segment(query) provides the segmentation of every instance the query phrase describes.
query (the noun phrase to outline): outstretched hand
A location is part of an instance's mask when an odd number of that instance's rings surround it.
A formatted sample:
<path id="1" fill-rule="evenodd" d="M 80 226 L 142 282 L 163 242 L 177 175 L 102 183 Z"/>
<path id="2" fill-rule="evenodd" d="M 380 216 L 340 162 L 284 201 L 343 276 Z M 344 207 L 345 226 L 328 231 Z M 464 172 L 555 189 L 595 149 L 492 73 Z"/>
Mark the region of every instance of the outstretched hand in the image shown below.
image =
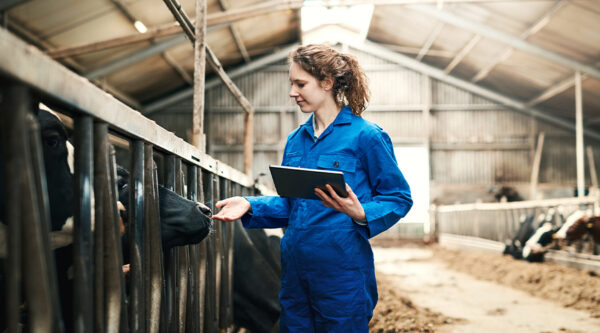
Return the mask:
<path id="1" fill-rule="evenodd" d="M 222 208 L 217 214 L 212 216 L 212 218 L 217 220 L 229 222 L 234 221 L 239 219 L 247 212 L 251 209 L 251 206 L 247 199 L 238 196 L 225 199 L 216 203 L 216 208 Z"/>
<path id="2" fill-rule="evenodd" d="M 326 188 L 327 192 L 315 187 L 315 194 L 321 199 L 323 204 L 327 207 L 334 209 L 343 213 L 358 221 L 364 221 L 367 219 L 363 208 L 357 197 L 348 184 L 346 184 L 346 190 L 349 196 L 345 198 L 339 196 L 331 186 L 327 183 Z"/>

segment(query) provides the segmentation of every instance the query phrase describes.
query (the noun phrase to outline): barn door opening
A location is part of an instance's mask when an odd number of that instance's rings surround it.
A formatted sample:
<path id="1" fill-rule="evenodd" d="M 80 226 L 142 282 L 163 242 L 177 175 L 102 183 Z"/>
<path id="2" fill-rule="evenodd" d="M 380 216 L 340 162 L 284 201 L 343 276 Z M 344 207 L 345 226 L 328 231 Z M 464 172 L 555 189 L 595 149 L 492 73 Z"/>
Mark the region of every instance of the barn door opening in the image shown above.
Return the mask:
<path id="1" fill-rule="evenodd" d="M 399 236 L 413 238 L 420 238 L 429 231 L 429 219 L 430 189 L 429 178 L 430 170 L 428 150 L 426 146 L 396 146 L 394 150 L 397 160 L 399 166 L 410 187 L 413 201 L 413 206 L 409 212 L 396 227 Z"/>

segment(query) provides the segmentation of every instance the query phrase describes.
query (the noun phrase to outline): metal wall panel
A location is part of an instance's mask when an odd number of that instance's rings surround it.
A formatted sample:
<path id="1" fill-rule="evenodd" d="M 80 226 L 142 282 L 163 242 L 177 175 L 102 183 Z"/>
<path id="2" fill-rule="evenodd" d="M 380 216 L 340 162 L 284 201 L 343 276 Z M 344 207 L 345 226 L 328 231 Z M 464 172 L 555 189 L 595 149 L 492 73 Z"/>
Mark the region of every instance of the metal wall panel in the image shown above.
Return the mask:
<path id="1" fill-rule="evenodd" d="M 374 112 L 369 112 L 368 108 L 364 114 L 363 113 L 364 118 L 379 125 L 385 131 L 389 134 L 392 139 L 397 138 L 423 138 L 426 134 L 423 129 L 423 116 L 422 112 L 400 112 L 396 111 Z"/>
<path id="2" fill-rule="evenodd" d="M 442 150 L 434 151 L 431 152 L 431 168 L 432 180 L 440 184 L 494 184 L 508 182 L 516 182 L 528 180 L 530 172 L 530 153 L 527 151 L 511 151 L 513 150 L 499 151 L 473 150 L 473 151 Z"/>
<path id="3" fill-rule="evenodd" d="M 483 142 L 487 143 L 498 142 L 527 142 L 531 132 L 531 118 L 515 112 L 507 110 L 496 111 L 492 110 L 479 111 L 473 110 L 467 110 L 463 111 L 432 111 L 432 130 L 431 137 L 433 142 Z"/>
<path id="4" fill-rule="evenodd" d="M 430 139 L 432 184 L 472 184 L 485 185 L 529 182 L 535 145 L 539 131 L 545 131 L 546 143 L 543 150 L 539 183 L 551 183 L 571 186 L 575 181 L 575 147 L 573 134 L 509 109 L 505 109 L 481 97 L 442 82 L 431 79 Z M 427 136 L 422 111 L 400 111 L 410 109 L 419 110 L 425 102 L 422 90 L 422 75 L 373 56 L 353 51 L 367 72 L 372 97 L 364 117 L 382 127 L 390 136 L 395 144 L 414 144 Z M 305 121 L 309 115 L 299 111 L 288 96 L 289 83 L 286 59 L 277 63 L 239 78 L 234 81 L 256 109 L 254 128 L 255 134 L 254 177 L 268 170 L 268 165 L 280 162 L 283 145 L 289 133 Z M 221 86 L 206 91 L 207 129 L 210 143 L 220 147 L 213 155 L 233 166 L 242 168 L 242 152 L 239 148 L 243 141 L 243 113 L 231 93 Z M 183 136 L 190 126 L 192 99 L 171 107 L 154 117 L 159 124 Z M 595 150 L 596 165 L 600 165 L 600 151 Z M 236 145 L 231 152 L 226 152 L 226 145 Z M 591 144 L 596 147 L 599 143 L 586 140 L 586 145 Z M 586 158 L 586 174 L 589 182 L 589 172 Z M 382 106 L 386 111 L 375 111 Z"/>
<path id="5" fill-rule="evenodd" d="M 437 80 L 432 80 L 432 104 L 467 105 L 477 104 L 478 105 L 494 105 L 496 104 L 462 89 Z"/>
<path id="6" fill-rule="evenodd" d="M 405 69 L 390 71 L 377 71 L 367 72 L 371 94 L 371 98 L 370 105 L 406 105 L 404 104 L 412 105 L 421 104 L 421 75 L 413 71 Z"/>

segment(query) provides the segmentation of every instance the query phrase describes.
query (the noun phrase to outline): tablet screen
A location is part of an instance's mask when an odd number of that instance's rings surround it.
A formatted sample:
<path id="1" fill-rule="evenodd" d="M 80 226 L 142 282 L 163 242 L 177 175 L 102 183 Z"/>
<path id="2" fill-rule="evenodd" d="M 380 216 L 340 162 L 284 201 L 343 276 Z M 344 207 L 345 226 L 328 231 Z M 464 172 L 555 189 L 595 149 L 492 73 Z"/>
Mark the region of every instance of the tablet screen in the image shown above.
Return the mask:
<path id="1" fill-rule="evenodd" d="M 325 186 L 327 184 L 331 185 L 338 195 L 342 197 L 347 197 L 343 172 L 317 169 L 312 169 L 284 166 L 270 165 L 271 174 L 277 191 L 280 196 L 285 197 L 303 198 L 307 199 L 322 200 L 314 194 L 314 188 L 319 188 L 328 193 Z"/>

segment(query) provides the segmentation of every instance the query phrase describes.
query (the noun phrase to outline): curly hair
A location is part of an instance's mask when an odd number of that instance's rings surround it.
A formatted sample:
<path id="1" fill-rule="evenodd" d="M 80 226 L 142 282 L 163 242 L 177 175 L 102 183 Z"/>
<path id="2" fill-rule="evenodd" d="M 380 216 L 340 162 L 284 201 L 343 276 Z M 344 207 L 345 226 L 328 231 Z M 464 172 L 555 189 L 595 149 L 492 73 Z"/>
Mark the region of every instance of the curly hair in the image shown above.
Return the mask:
<path id="1" fill-rule="evenodd" d="M 333 95 L 338 106 L 349 105 L 353 113 L 360 116 L 366 108 L 370 95 L 366 75 L 360 66 L 356 57 L 350 54 L 344 54 L 325 44 L 309 44 L 311 45 L 300 46 L 296 49 L 290 52 L 288 59 L 289 64 L 293 62 L 298 64 L 307 72 L 313 76 L 320 82 L 327 78 L 333 79 Z"/>

